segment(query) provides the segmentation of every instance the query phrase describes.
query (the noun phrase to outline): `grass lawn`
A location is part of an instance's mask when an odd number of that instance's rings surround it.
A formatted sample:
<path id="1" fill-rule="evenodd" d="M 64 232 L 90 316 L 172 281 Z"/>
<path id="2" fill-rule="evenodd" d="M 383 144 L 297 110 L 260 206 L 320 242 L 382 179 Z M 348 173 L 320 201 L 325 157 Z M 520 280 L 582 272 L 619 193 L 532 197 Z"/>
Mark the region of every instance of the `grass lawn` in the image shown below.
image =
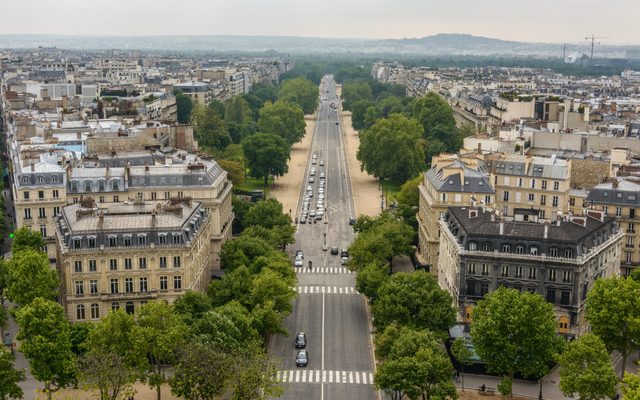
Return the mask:
<path id="1" fill-rule="evenodd" d="M 269 192 L 269 188 L 265 189 L 264 182 L 264 178 L 252 178 L 247 176 L 247 177 L 242 185 L 236 186 L 237 189 L 246 191 L 261 190 L 265 191 L 265 196 Z M 273 178 L 269 178 L 269 185 L 273 184 Z"/>

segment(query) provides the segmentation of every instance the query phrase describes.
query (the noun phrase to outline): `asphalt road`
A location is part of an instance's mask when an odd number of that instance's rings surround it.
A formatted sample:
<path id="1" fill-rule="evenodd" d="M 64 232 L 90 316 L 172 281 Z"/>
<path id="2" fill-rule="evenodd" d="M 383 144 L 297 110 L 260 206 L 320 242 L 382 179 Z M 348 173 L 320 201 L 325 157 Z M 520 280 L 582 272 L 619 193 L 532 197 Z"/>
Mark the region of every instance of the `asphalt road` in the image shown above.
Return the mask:
<path id="1" fill-rule="evenodd" d="M 320 88 L 320 94 L 329 100 L 321 102 L 308 162 L 295 216 L 300 219 L 302 214 L 303 200 L 308 185 L 312 186 L 314 195 L 310 199 L 309 211 L 314 210 L 318 201 L 319 176 L 322 171 L 326 174 L 325 200 L 325 218 L 317 223 L 298 224 L 296 243 L 288 249 L 292 256 L 296 250 L 304 251 L 304 267 L 298 269 L 298 295 L 295 300 L 292 313 L 285 321 L 289 337 L 276 336 L 271 344 L 271 354 L 281 362 L 278 376 L 284 388 L 283 399 L 357 400 L 377 398 L 373 383 L 374 365 L 365 297 L 355 291 L 355 275 L 340 265 L 340 256 L 323 250 L 326 235 L 326 245 L 346 249 L 353 240 L 353 233 L 348 218 L 355 217 L 349 177 L 337 112 L 331 106 L 332 101 L 337 105 L 334 81 L 326 76 Z M 309 357 L 309 366 L 297 368 L 295 364 L 296 350 L 293 343 L 294 335 L 300 331 L 306 332 Z M 317 168 L 313 183 L 309 183 L 311 166 Z M 312 164 L 314 153 L 317 157 L 316 165 Z M 308 261 L 313 261 L 313 268 L 309 270 Z"/>

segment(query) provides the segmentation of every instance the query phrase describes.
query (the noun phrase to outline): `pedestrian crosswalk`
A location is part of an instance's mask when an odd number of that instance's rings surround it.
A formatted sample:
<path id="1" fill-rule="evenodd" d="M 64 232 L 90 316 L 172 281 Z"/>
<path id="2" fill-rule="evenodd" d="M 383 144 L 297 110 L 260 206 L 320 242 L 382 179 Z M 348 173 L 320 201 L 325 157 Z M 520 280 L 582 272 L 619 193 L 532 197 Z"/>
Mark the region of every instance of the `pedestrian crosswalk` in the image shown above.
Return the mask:
<path id="1" fill-rule="evenodd" d="M 278 382 L 287 383 L 333 383 L 356 384 L 373 384 L 373 372 L 348 371 L 316 370 L 295 369 L 297 370 L 291 370 L 277 371 L 276 375 Z"/>
<path id="2" fill-rule="evenodd" d="M 327 286 L 296 286 L 295 289 L 297 293 L 304 294 L 323 294 L 321 293 L 330 294 L 356 294 L 359 292 L 353 287 L 349 287 Z"/>
<path id="3" fill-rule="evenodd" d="M 314 267 L 313 269 L 303 268 L 296 268 L 296 273 L 301 274 L 355 274 L 355 272 L 350 270 L 345 267 Z"/>

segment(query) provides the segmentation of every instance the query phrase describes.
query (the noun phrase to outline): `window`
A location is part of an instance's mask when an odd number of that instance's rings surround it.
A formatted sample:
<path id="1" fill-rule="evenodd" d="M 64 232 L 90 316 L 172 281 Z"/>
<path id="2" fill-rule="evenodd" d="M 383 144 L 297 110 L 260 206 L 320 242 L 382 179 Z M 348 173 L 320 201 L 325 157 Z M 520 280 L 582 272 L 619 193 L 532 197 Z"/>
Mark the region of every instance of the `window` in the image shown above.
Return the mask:
<path id="1" fill-rule="evenodd" d="M 158 241 L 160 245 L 166 244 L 166 240 L 167 236 L 166 234 L 159 234 L 158 237 Z"/>
<path id="2" fill-rule="evenodd" d="M 174 234 L 173 237 L 173 244 L 180 244 L 181 240 L 180 234 Z"/>
<path id="3" fill-rule="evenodd" d="M 173 267 L 176 268 L 180 268 L 181 266 L 181 260 L 180 256 L 174 256 L 173 259 Z"/>
<path id="4" fill-rule="evenodd" d="M 133 292 L 133 278 L 125 278 L 125 291 L 126 293 L 130 293 Z"/>
<path id="5" fill-rule="evenodd" d="M 86 192 L 90 192 L 92 191 L 91 187 L 91 183 L 90 181 L 86 181 L 84 187 L 84 191 Z"/>
<path id="6" fill-rule="evenodd" d="M 124 269 L 127 270 L 131 270 L 132 268 L 132 259 L 130 258 L 125 258 L 124 261 Z"/>
<path id="7" fill-rule="evenodd" d="M 81 248 L 81 239 L 79 238 L 74 238 L 73 241 L 73 247 L 74 249 L 78 249 Z"/>
<path id="8" fill-rule="evenodd" d="M 159 257 L 159 264 L 160 268 L 166 268 L 167 266 L 167 257 L 161 256 L 163 257 Z"/>
<path id="9" fill-rule="evenodd" d="M 89 281 L 90 289 L 90 293 L 93 294 L 97 294 L 98 292 L 98 281 L 94 279 L 93 279 Z"/>
<path id="10" fill-rule="evenodd" d="M 91 318 L 94 319 L 99 319 L 100 317 L 99 309 L 99 305 L 95 303 L 91 305 Z"/>
<path id="11" fill-rule="evenodd" d="M 81 304 L 76 306 L 76 319 L 79 320 L 84 320 L 85 318 L 85 306 Z"/>
<path id="12" fill-rule="evenodd" d="M 475 242 L 469 242 L 469 250 L 472 251 L 476 251 L 477 245 Z"/>
<path id="13" fill-rule="evenodd" d="M 476 273 L 475 264 L 476 263 L 470 263 L 468 264 L 467 273 L 469 275 L 474 275 Z"/>
<path id="14" fill-rule="evenodd" d="M 114 278 L 110 279 L 110 289 L 112 294 L 117 294 L 118 292 L 118 279 Z"/>
<path id="15" fill-rule="evenodd" d="M 486 283 L 481 283 L 477 286 L 479 286 L 478 294 L 479 296 L 483 296 L 487 294 L 489 291 L 489 285 Z"/>
<path id="16" fill-rule="evenodd" d="M 97 264 L 96 260 L 89 260 L 89 271 L 92 272 L 96 272 L 97 270 Z"/>
<path id="17" fill-rule="evenodd" d="M 104 203 L 105 201 L 105 196 L 99 196 L 99 203 Z"/>
<path id="18" fill-rule="evenodd" d="M 547 275 L 548 281 L 556 281 L 556 270 L 554 269 L 549 269 L 548 272 L 548 277 Z"/>
<path id="19" fill-rule="evenodd" d="M 504 185 L 509 186 L 510 184 L 510 178 L 509 176 L 505 176 L 504 179 Z"/>
<path id="20" fill-rule="evenodd" d="M 56 176 L 52 176 L 51 181 L 52 179 L 52 183 L 57 183 L 58 181 L 58 177 Z"/>
<path id="21" fill-rule="evenodd" d="M 549 255 L 552 257 L 558 257 L 558 249 L 554 247 L 551 247 L 549 250 Z"/>
<path id="22" fill-rule="evenodd" d="M 546 205 L 546 195 L 540 195 L 540 204 L 542 205 Z"/>
<path id="23" fill-rule="evenodd" d="M 558 196 L 552 196 L 552 206 L 557 207 L 559 202 Z"/>
<path id="24" fill-rule="evenodd" d="M 168 285 L 167 283 L 168 281 L 167 276 L 160 276 L 160 290 L 166 290 L 168 289 Z"/>
<path id="25" fill-rule="evenodd" d="M 156 192 L 152 192 L 151 195 L 151 200 L 156 200 L 157 198 L 157 194 Z"/>
<path id="26" fill-rule="evenodd" d="M 522 267 L 520 266 L 516 266 L 515 268 L 514 275 L 516 278 L 522 278 Z"/>
<path id="27" fill-rule="evenodd" d="M 608 216 L 608 208 L 606 205 L 604 208 L 603 206 L 603 211 L 606 216 Z"/>
<path id="28" fill-rule="evenodd" d="M 559 182 L 553 182 L 553 189 L 554 191 L 558 191 L 559 189 Z"/>
<path id="29" fill-rule="evenodd" d="M 115 195 L 114 197 L 113 195 L 113 202 L 117 203 L 118 201 L 119 203 L 119 196 Z"/>
<path id="30" fill-rule="evenodd" d="M 487 242 L 485 242 L 484 244 L 483 242 L 482 249 L 484 251 L 492 251 L 491 248 L 491 243 Z"/>
<path id="31" fill-rule="evenodd" d="M 131 246 L 132 244 L 131 235 L 125 235 L 124 234 L 123 239 L 124 246 Z"/>
<path id="32" fill-rule="evenodd" d="M 485 205 L 487 205 L 491 204 L 491 196 L 489 195 L 485 195 L 485 200 L 484 198 Z"/>
<path id="33" fill-rule="evenodd" d="M 627 252 L 626 255 L 626 262 L 628 263 L 632 263 L 633 261 L 632 252 Z"/>
<path id="34" fill-rule="evenodd" d="M 631 219 L 635 218 L 635 209 L 633 208 L 632 207 L 629 211 L 629 216 Z"/>
<path id="35" fill-rule="evenodd" d="M 535 246 L 531 246 L 530 249 L 530 254 L 533 255 L 538 255 L 538 247 Z"/>
<path id="36" fill-rule="evenodd" d="M 564 253 L 565 258 L 573 258 L 573 249 L 565 249 L 565 255 Z"/>
<path id="37" fill-rule="evenodd" d="M 94 237 L 89 237 L 87 243 L 88 241 L 88 247 L 91 248 L 95 248 L 96 246 L 96 238 Z"/>
<path id="38" fill-rule="evenodd" d="M 52 197 L 55 198 L 59 198 L 59 191 L 56 189 L 55 188 L 52 192 Z"/>
<path id="39" fill-rule="evenodd" d="M 112 180 L 112 189 L 113 191 L 117 191 L 119 189 L 119 185 L 117 180 Z"/>
<path id="40" fill-rule="evenodd" d="M 138 245 L 146 245 L 146 235 L 138 235 Z"/>
<path id="41" fill-rule="evenodd" d="M 120 307 L 118 302 L 113 302 L 111 305 L 111 310 L 114 311 L 115 311 L 119 310 Z"/>
<path id="42" fill-rule="evenodd" d="M 78 295 L 83 295 L 84 293 L 84 282 L 82 281 L 75 281 L 75 294 Z"/>
<path id="43" fill-rule="evenodd" d="M 571 299 L 571 292 L 569 291 L 561 291 L 560 304 L 563 305 L 570 305 Z"/>
<path id="44" fill-rule="evenodd" d="M 570 271 L 563 271 L 563 282 L 568 283 L 570 283 L 572 280 L 572 272 Z"/>
<path id="45" fill-rule="evenodd" d="M 46 225 L 40 225 L 40 233 L 42 237 L 47 237 L 47 230 Z"/>
<path id="46" fill-rule="evenodd" d="M 482 264 L 482 275 L 487 276 L 489 275 L 489 265 L 487 264 Z"/>
<path id="47" fill-rule="evenodd" d="M 510 253 L 510 245 L 507 244 L 503 244 L 502 247 L 502 252 L 505 253 Z"/>
<path id="48" fill-rule="evenodd" d="M 569 201 L 570 206 L 575 206 L 575 198 L 570 198 Z"/>
<path id="49" fill-rule="evenodd" d="M 117 259 L 111 259 L 109 260 L 110 264 L 110 270 L 112 271 L 116 271 L 117 269 Z"/>
<path id="50" fill-rule="evenodd" d="M 142 269 L 146 269 L 147 264 L 146 262 L 146 258 L 142 257 L 140 258 L 139 259 L 139 268 Z"/>
<path id="51" fill-rule="evenodd" d="M 545 180 L 544 179 L 541 183 L 541 189 L 547 189 L 547 181 Z"/>
<path id="52" fill-rule="evenodd" d="M 80 260 L 76 260 L 74 263 L 74 272 L 79 273 L 83 272 L 82 271 L 82 261 Z"/>
<path id="53" fill-rule="evenodd" d="M 182 190 L 181 192 L 180 190 L 177 195 L 177 197 L 181 198 L 184 197 L 183 194 Z"/>
<path id="54" fill-rule="evenodd" d="M 174 290 L 179 290 L 182 288 L 181 285 L 181 276 L 177 275 L 173 277 L 174 283 Z"/>
<path id="55" fill-rule="evenodd" d="M 515 253 L 518 254 L 524 254 L 524 249 L 525 249 L 524 245 L 516 245 L 515 249 Z"/>
<path id="56" fill-rule="evenodd" d="M 164 192 L 164 199 L 169 199 L 170 197 L 170 192 Z"/>
<path id="57" fill-rule="evenodd" d="M 57 207 L 53 207 L 53 216 L 56 217 L 59 215 L 60 215 L 60 207 L 56 206 Z"/>
<path id="58" fill-rule="evenodd" d="M 30 183 L 30 180 L 28 176 L 23 176 L 22 181 L 23 183 L 28 184 Z"/>
<path id="59" fill-rule="evenodd" d="M 112 247 L 116 247 L 117 245 L 117 237 L 115 236 L 109 236 L 109 246 Z"/>
<path id="60" fill-rule="evenodd" d="M 629 223 L 628 226 L 627 232 L 630 233 L 635 233 L 634 224 L 635 223 Z"/>
<path id="61" fill-rule="evenodd" d="M 509 267 L 510 266 L 505 265 L 501 266 L 501 276 L 504 277 L 508 277 L 509 275 Z"/>
<path id="62" fill-rule="evenodd" d="M 504 191 L 503 196 L 503 201 L 509 201 L 509 193 L 508 191 Z"/>
<path id="63" fill-rule="evenodd" d="M 24 211 L 24 219 L 31 219 L 31 212 L 30 208 L 25 208 Z"/>
<path id="64" fill-rule="evenodd" d="M 537 269 L 532 267 L 530 267 L 529 270 L 528 279 L 536 279 L 537 271 Z"/>
<path id="65" fill-rule="evenodd" d="M 534 189 L 535 189 L 536 185 L 536 181 L 537 180 L 533 179 L 531 181 L 531 188 Z"/>
<path id="66" fill-rule="evenodd" d="M 147 292 L 148 290 L 148 281 L 147 277 L 140 277 L 139 280 L 139 284 L 140 292 Z"/>
<path id="67" fill-rule="evenodd" d="M 617 206 L 615 215 L 618 217 L 622 216 L 622 208 L 618 207 Z"/>
<path id="68" fill-rule="evenodd" d="M 528 196 L 528 201 L 530 202 L 534 202 L 535 200 L 535 194 L 531 193 L 529 193 Z"/>
<path id="69" fill-rule="evenodd" d="M 522 182 L 523 182 L 522 178 L 518 178 L 517 185 L 518 187 L 522 187 Z"/>
<path id="70" fill-rule="evenodd" d="M 45 195 L 44 197 L 44 191 L 38 191 L 38 198 L 40 199 L 44 199 Z"/>
<path id="71" fill-rule="evenodd" d="M 103 180 L 99 180 L 101 181 L 98 181 L 98 189 L 100 192 L 105 191 L 105 182 Z"/>
<path id="72" fill-rule="evenodd" d="M 552 288 L 548 288 L 546 292 L 546 301 L 551 303 L 554 304 L 555 304 L 556 300 L 556 290 Z"/>
<path id="73" fill-rule="evenodd" d="M 467 285 L 466 294 L 469 296 L 475 296 L 476 288 L 475 289 L 476 283 L 475 281 L 467 281 Z"/>
<path id="74" fill-rule="evenodd" d="M 30 192 L 26 191 L 24 192 L 23 193 L 23 198 L 26 200 L 28 200 L 30 196 Z"/>

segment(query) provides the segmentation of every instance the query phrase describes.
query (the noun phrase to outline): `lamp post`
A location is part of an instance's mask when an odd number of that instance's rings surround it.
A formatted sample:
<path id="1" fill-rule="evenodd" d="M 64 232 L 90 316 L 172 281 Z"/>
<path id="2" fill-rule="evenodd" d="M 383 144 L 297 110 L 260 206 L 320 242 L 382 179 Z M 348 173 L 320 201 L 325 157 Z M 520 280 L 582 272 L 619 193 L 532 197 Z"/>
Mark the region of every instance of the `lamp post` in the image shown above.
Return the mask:
<path id="1" fill-rule="evenodd" d="M 541 377 L 539 381 L 539 389 L 538 400 L 543 400 L 542 388 L 543 386 L 543 377 Z"/>

